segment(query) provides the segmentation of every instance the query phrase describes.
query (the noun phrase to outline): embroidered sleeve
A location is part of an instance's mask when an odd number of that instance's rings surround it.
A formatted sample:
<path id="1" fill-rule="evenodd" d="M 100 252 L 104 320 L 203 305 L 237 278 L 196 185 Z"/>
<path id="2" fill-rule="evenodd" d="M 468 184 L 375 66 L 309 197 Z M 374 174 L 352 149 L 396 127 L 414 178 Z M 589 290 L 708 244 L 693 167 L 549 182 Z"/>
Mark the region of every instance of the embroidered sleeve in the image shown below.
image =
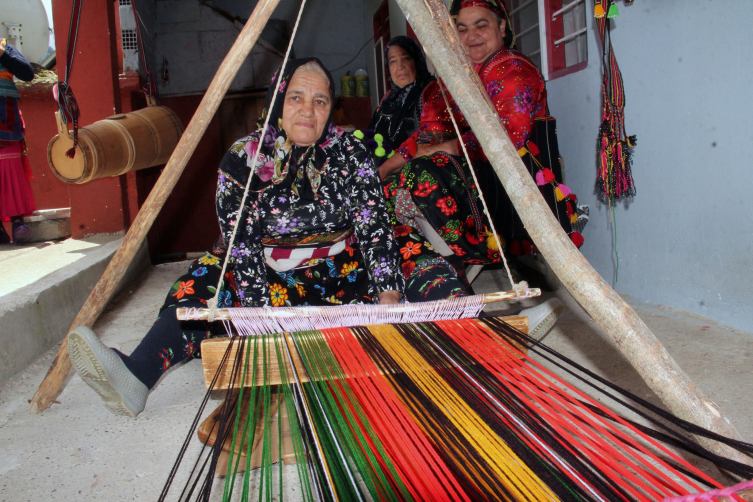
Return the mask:
<path id="1" fill-rule="evenodd" d="M 33 80 L 34 76 L 34 71 L 31 65 L 20 53 L 16 48 L 11 45 L 6 45 L 4 53 L 0 57 L 0 64 L 8 69 L 14 76 L 23 81 L 29 82 Z"/>
<path id="2" fill-rule="evenodd" d="M 545 105 L 545 90 L 543 78 L 540 73 L 518 59 L 514 59 L 499 65 L 491 70 L 486 78 L 486 89 L 515 147 L 519 149 L 525 145 L 533 128 L 534 118 L 539 115 Z M 473 131 L 470 130 L 463 134 L 463 140 L 471 158 L 485 161 L 486 157 Z"/>
<path id="3" fill-rule="evenodd" d="M 454 135 L 454 128 L 449 118 L 443 98 L 437 81 L 432 81 L 424 90 L 422 94 L 423 107 L 422 108 L 419 128 L 396 151 L 408 161 L 412 159 L 417 150 L 419 142 L 419 137 L 433 136 L 442 137 L 442 135 L 448 133 Z"/>
<path id="4" fill-rule="evenodd" d="M 231 247 L 231 238 L 250 171 L 246 161 L 247 153 L 244 149 L 247 140 L 242 140 L 233 145 L 220 164 L 216 196 L 216 210 L 223 238 L 229 253 L 228 269 L 224 281 L 224 289 L 228 289 L 233 280 L 242 305 L 246 307 L 262 306 L 268 304 L 269 298 L 266 269 L 259 223 L 258 194 L 250 193 L 246 201 L 246 208 L 234 242 Z"/>
<path id="5" fill-rule="evenodd" d="M 381 184 L 375 164 L 364 144 L 354 138 L 344 141 L 345 161 L 349 167 L 350 174 L 345 187 L 345 196 L 352 224 L 366 264 L 375 295 L 384 291 L 395 290 L 404 292 L 404 278 L 399 266 L 397 245 L 393 235 Z"/>

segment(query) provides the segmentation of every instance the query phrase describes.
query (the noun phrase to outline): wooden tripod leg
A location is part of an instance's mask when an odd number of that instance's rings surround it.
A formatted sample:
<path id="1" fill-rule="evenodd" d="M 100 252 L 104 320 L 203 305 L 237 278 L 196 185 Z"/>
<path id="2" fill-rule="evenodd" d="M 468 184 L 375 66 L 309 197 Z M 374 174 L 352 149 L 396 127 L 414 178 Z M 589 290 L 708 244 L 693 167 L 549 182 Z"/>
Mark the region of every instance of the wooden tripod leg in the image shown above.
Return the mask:
<path id="1" fill-rule="evenodd" d="M 740 439 L 739 434 L 715 403 L 697 388 L 636 313 L 598 274 L 573 244 L 558 223 L 521 160 L 484 88 L 448 14 L 446 4 L 441 0 L 396 0 L 469 123 L 534 242 L 558 277 L 574 297 L 615 342 L 617 346 L 649 386 L 675 415 L 725 436 Z M 697 438 L 698 442 L 714 453 L 752 465 L 750 458 L 731 448 L 710 440 Z"/>
<path id="2" fill-rule="evenodd" d="M 201 139 L 240 67 L 255 44 L 260 34 L 280 0 L 260 0 L 217 72 L 205 94 L 200 105 L 182 136 L 174 152 L 111 261 L 71 326 L 71 330 L 78 326 L 92 327 L 111 298 L 122 277 L 136 254 L 163 205 L 175 186 L 198 143 Z M 31 400 L 30 412 L 39 413 L 48 408 L 62 390 L 71 367 L 67 346 L 67 335 L 48 372 Z"/>

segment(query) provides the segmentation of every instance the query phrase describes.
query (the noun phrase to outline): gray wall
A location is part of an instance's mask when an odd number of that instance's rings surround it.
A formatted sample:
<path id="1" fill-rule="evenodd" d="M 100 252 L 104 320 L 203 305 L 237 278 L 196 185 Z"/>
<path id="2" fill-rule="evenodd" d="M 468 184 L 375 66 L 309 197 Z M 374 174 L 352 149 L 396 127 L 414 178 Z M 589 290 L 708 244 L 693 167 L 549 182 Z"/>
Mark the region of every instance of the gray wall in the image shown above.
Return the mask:
<path id="1" fill-rule="evenodd" d="M 242 28 L 240 23 L 229 20 L 208 7 L 199 4 L 199 0 L 155 0 L 156 20 L 153 33 L 157 45 L 153 66 L 157 73 L 161 72 L 163 55 L 169 62 L 170 81 L 163 85 L 160 77 L 160 93 L 167 95 L 200 93 L 206 90 L 217 69 Z M 346 63 L 354 57 L 363 43 L 362 4 L 349 0 L 328 0 L 324 2 L 307 2 L 294 45 L 294 55 L 298 57 L 315 56 L 320 58 L 327 67 L 333 69 Z M 273 26 L 269 26 L 261 36 L 268 44 L 258 44 L 240 70 L 231 86 L 231 90 L 250 89 L 267 87 L 272 76 L 281 63 L 287 40 L 283 40 L 281 44 Z M 244 0 L 218 0 L 207 3 L 243 19 L 248 18 L 257 2 Z M 287 24 L 288 35 L 292 31 L 300 2 L 296 0 L 282 0 L 272 17 L 278 21 Z M 349 70 L 353 73 L 365 64 L 362 52 L 355 60 L 334 74 L 336 81 Z"/>
<path id="2" fill-rule="evenodd" d="M 578 195 L 581 202 L 591 205 L 591 219 L 584 232 L 583 254 L 619 292 L 705 316 L 737 328 L 753 332 L 753 281 L 751 253 L 753 246 L 753 200 L 751 196 L 750 165 L 753 154 L 753 107 L 748 85 L 753 79 L 753 69 L 748 54 L 753 45 L 753 3 L 748 0 L 666 0 L 650 2 L 641 0 L 629 7 L 619 3 L 620 15 L 614 22 L 612 36 L 616 56 L 623 74 L 627 102 L 626 123 L 628 134 L 637 134 L 633 171 L 638 193 L 632 205 L 616 207 L 617 249 L 620 257 L 617 283 L 608 208 L 597 203 L 593 192 L 596 173 L 595 145 L 600 116 L 601 74 L 598 35 L 591 16 L 588 69 L 547 83 L 550 110 L 557 119 L 560 147 L 566 162 L 567 183 Z"/>

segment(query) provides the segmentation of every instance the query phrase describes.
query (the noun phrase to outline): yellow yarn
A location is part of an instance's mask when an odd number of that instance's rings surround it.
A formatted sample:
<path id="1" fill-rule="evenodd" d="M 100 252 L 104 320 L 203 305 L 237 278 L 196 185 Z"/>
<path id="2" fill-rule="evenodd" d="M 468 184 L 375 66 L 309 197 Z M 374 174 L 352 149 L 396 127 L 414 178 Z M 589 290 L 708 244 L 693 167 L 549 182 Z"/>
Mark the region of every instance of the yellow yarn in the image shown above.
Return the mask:
<path id="1" fill-rule="evenodd" d="M 498 490 L 498 486 L 503 485 L 512 496 L 513 500 L 552 501 L 559 500 L 556 496 L 521 460 L 508 446 L 464 400 L 457 392 L 453 390 L 409 342 L 392 325 L 374 325 L 368 327 L 391 357 L 420 390 L 432 398 L 444 411 L 444 421 L 453 424 L 469 444 L 477 451 L 483 462 L 478 462 L 464 455 L 462 451 L 456 451 L 457 458 L 462 458 L 463 465 L 459 467 L 465 471 L 470 479 L 476 479 L 479 484 L 483 484 L 486 490 Z M 415 417 L 423 417 L 416 421 L 425 429 L 426 414 L 418 412 L 420 404 L 408 398 L 402 386 L 397 384 L 391 375 L 385 375 L 396 393 Z M 483 476 L 477 475 L 483 470 L 489 469 L 500 485 L 490 486 Z M 428 417 L 436 425 L 441 422 L 440 417 Z"/>
<path id="2" fill-rule="evenodd" d="M 596 4 L 595 9 L 595 14 L 594 14 L 596 18 L 603 18 L 606 14 L 603 7 L 599 4 Z"/>
<path id="3" fill-rule="evenodd" d="M 555 189 L 555 193 L 557 201 L 562 201 L 565 197 L 564 193 L 563 193 L 559 187 L 556 187 Z"/>

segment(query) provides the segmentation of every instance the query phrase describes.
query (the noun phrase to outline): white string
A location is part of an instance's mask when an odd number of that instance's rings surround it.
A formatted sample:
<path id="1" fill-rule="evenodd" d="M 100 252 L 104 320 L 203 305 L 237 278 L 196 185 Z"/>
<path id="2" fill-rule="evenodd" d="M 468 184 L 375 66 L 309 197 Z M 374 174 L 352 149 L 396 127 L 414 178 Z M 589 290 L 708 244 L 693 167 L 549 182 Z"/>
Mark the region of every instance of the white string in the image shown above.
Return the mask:
<path id="1" fill-rule="evenodd" d="M 242 217 L 252 178 L 255 172 L 256 166 L 260 159 L 263 145 L 275 101 L 279 91 L 285 69 L 299 25 L 306 0 L 303 0 L 294 27 L 279 73 L 269 108 L 260 135 L 256 153 L 256 157 L 252 163 L 245 189 L 231 237 L 230 242 L 226 248 L 226 253 L 219 281 L 217 285 L 215 294 L 211 300 L 209 300 L 207 305 L 210 310 L 209 317 L 210 322 L 214 322 L 214 311 L 218 305 L 218 298 L 224 281 L 224 277 L 235 239 Z"/>
<path id="2" fill-rule="evenodd" d="M 480 199 L 482 203 L 484 212 L 487 217 L 501 257 L 506 271 L 512 287 L 516 294 L 516 299 L 520 299 L 520 295 L 518 286 L 514 281 L 506 259 L 504 255 L 504 250 L 494 225 L 493 220 L 490 214 L 474 169 L 469 157 L 463 140 L 451 109 L 446 95 L 443 88 L 441 81 L 438 81 L 438 85 L 446 106 L 446 108 L 452 122 L 467 163 L 473 177 Z"/>
<path id="3" fill-rule="evenodd" d="M 477 317 L 485 306 L 483 294 L 414 304 L 362 305 L 364 304 L 317 307 L 282 307 L 236 308 L 226 309 L 240 336 L 257 336 L 262 334 L 316 330 L 338 327 L 348 327 L 381 324 L 415 323 Z"/>

